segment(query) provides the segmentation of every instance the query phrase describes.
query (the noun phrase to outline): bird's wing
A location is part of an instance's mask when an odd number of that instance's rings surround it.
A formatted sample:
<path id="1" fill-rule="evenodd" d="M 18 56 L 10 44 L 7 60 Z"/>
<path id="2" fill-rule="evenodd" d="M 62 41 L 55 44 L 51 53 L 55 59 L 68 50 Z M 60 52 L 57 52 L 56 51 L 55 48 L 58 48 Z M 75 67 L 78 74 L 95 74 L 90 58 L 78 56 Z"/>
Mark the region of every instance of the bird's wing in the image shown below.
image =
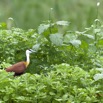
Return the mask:
<path id="1" fill-rule="evenodd" d="M 25 71 L 26 67 L 25 62 L 19 62 L 7 68 L 6 69 L 7 72 L 12 72 L 19 73 L 23 73 Z"/>

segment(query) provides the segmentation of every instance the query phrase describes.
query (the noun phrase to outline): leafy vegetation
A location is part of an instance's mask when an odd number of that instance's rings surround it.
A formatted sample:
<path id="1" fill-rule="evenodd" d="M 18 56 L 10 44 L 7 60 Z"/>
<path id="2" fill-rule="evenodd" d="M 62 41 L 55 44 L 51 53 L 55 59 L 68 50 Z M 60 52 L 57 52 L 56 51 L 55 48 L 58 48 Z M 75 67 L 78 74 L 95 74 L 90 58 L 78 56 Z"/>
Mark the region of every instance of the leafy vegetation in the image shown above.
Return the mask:
<path id="1" fill-rule="evenodd" d="M 70 29 L 71 23 L 67 21 L 56 21 L 52 20 L 51 16 L 52 8 L 49 15 L 50 16 L 48 21 L 46 21 L 39 25 L 37 29 L 32 29 L 24 30 L 20 28 L 15 28 L 8 24 L 4 23 L 0 23 L 0 80 L 0 103 L 102 103 L 103 101 L 103 87 L 102 89 L 103 81 L 102 83 L 103 77 L 103 24 L 99 19 L 95 19 L 95 20 L 91 26 L 81 31 L 74 31 Z M 27 69 L 26 73 L 18 77 L 13 77 L 14 73 L 9 73 L 5 71 L 5 68 L 17 62 L 25 59 L 25 51 L 31 48 L 37 52 L 31 54 L 31 60 L 30 64 Z M 16 25 L 12 17 L 8 19 Z M 97 10 L 99 5 L 97 4 Z M 96 17 L 98 18 L 98 12 Z"/>
<path id="2" fill-rule="evenodd" d="M 68 31 L 69 26 L 69 22 L 65 21 L 61 21 L 53 22 L 49 21 L 42 24 L 36 29 L 38 30 L 30 29 L 28 31 L 18 28 L 12 28 L 9 30 L 6 29 L 6 24 L 0 24 L 1 29 L 0 32 L 0 38 L 2 38 L 0 41 L 0 55 L 1 55 L 0 59 L 1 65 L 0 63 L 0 68 L 3 69 L 25 58 L 24 51 L 31 48 L 37 52 L 31 55 L 31 63 L 27 70 L 25 74 L 19 77 L 13 77 L 13 73 L 8 73 L 4 70 L 0 70 L 0 100 L 2 103 L 6 102 L 13 103 L 19 103 L 17 102 L 26 103 L 72 103 L 70 102 L 78 103 L 82 102 L 91 103 L 91 102 L 95 103 L 99 103 L 103 101 L 102 80 L 103 56 L 102 58 L 103 51 L 102 53 L 103 43 L 103 26 L 97 18 L 89 28 L 85 28 L 83 32 L 77 31 Z"/>
<path id="3" fill-rule="evenodd" d="M 94 23 L 90 28 L 86 28 L 85 30 L 81 32 L 77 31 L 68 31 L 69 23 L 66 21 L 59 21 L 54 23 L 48 22 L 44 24 L 40 24 L 40 25 L 37 30 L 30 29 L 27 31 L 17 28 L 13 28 L 10 30 L 0 30 L 0 37 L 2 38 L 0 41 L 0 45 L 1 64 L 3 61 L 7 63 L 12 63 L 12 64 L 25 58 L 24 52 L 26 51 L 24 50 L 31 48 L 37 51 L 37 52 L 32 55 L 31 58 L 31 68 L 34 70 L 28 69 L 32 71 L 33 71 L 38 70 L 39 73 L 43 68 L 48 67 L 49 67 L 53 64 L 67 63 L 71 65 L 77 65 L 82 68 L 86 70 L 88 70 L 94 67 L 102 67 L 102 60 L 98 59 L 100 58 L 102 59 L 101 54 L 102 56 L 102 41 L 103 43 L 102 31 L 103 27 L 98 19 L 94 21 Z M 34 69 L 34 63 L 35 65 L 35 70 Z"/>
<path id="4" fill-rule="evenodd" d="M 10 73 L 8 73 L 3 70 L 0 71 L 0 101 L 4 103 L 4 102 L 8 103 L 19 103 L 17 102 L 26 103 L 69 103 L 73 102 L 77 103 L 82 102 L 91 103 L 99 103 L 103 101 L 102 94 L 103 93 L 101 89 L 98 84 L 94 82 L 93 76 L 96 72 L 97 71 L 93 69 L 88 72 L 87 72 L 82 69 L 78 67 L 74 67 L 64 63 L 62 64 L 53 66 L 54 70 L 49 72 L 46 74 L 40 74 L 42 75 L 35 74 L 31 74 L 27 73 L 19 77 L 12 77 L 14 76 Z M 48 67 L 47 69 L 49 69 Z"/>

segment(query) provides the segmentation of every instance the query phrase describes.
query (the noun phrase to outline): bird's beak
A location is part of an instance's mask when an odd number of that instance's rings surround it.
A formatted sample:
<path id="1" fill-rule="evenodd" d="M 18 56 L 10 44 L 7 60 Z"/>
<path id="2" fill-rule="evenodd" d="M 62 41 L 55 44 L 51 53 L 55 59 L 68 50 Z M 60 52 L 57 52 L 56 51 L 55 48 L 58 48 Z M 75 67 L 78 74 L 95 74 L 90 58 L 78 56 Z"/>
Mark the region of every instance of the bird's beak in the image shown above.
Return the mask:
<path id="1" fill-rule="evenodd" d="M 29 49 L 30 53 L 37 52 L 31 49 Z"/>

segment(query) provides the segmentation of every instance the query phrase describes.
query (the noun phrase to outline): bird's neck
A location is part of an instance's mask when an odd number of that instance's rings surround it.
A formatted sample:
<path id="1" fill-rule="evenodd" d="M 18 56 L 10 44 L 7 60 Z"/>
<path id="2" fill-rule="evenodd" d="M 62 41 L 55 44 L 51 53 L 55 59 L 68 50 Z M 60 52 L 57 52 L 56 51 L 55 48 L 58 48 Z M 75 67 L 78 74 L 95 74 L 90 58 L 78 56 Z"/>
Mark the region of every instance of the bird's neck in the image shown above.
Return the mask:
<path id="1" fill-rule="evenodd" d="M 28 54 L 26 54 L 26 59 L 27 57 L 26 62 L 26 68 L 29 64 L 30 62 L 30 55 Z"/>

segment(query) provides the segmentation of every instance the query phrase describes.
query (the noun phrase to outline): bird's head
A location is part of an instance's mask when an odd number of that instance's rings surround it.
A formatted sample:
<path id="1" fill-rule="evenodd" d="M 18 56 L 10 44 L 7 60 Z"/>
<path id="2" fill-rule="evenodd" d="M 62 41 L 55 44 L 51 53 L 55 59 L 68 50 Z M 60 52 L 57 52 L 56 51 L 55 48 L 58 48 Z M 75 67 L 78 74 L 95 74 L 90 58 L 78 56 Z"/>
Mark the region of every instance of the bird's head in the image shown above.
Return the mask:
<path id="1" fill-rule="evenodd" d="M 31 49 L 27 50 L 26 49 L 26 54 L 29 54 L 34 52 L 36 52 Z"/>

